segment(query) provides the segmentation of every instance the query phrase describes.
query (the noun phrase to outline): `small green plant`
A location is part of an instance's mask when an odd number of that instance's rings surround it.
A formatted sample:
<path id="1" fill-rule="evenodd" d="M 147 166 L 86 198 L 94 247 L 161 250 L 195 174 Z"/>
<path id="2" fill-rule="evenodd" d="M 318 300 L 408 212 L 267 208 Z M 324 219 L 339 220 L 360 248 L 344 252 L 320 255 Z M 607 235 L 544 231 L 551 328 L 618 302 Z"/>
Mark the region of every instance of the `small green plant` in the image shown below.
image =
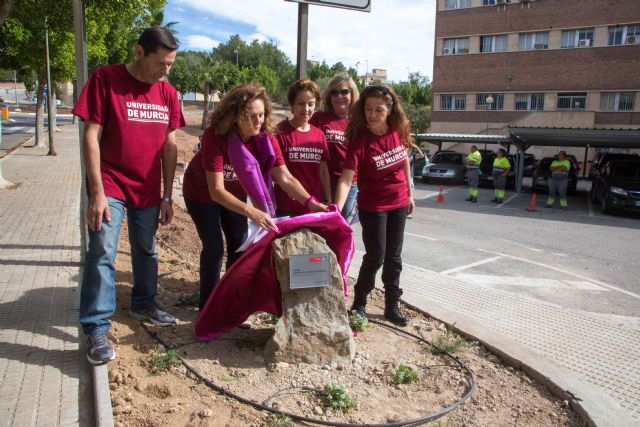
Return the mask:
<path id="1" fill-rule="evenodd" d="M 230 375 L 225 375 L 223 378 L 224 381 L 230 382 L 234 382 L 238 379 L 234 376 Z"/>
<path id="2" fill-rule="evenodd" d="M 279 320 L 279 317 L 276 316 L 270 313 L 264 312 L 260 312 L 257 316 L 263 323 L 275 325 Z"/>
<path id="3" fill-rule="evenodd" d="M 367 318 L 362 316 L 354 310 L 350 313 L 349 322 L 350 326 L 353 331 L 362 332 L 366 331 L 368 326 L 368 322 Z"/>
<path id="4" fill-rule="evenodd" d="M 326 407 L 342 412 L 347 412 L 357 407 L 357 404 L 355 400 L 349 396 L 345 389 L 335 385 L 330 384 L 325 386 L 323 392 L 323 400 Z"/>
<path id="5" fill-rule="evenodd" d="M 290 417 L 284 414 L 277 413 L 279 414 L 274 414 L 270 417 L 268 425 L 268 427 L 292 427 L 294 426 L 293 422 Z"/>
<path id="6" fill-rule="evenodd" d="M 166 372 L 168 370 L 173 366 L 180 364 L 180 360 L 176 351 L 175 350 L 163 351 L 162 347 L 158 346 L 155 350 L 149 361 L 152 367 L 151 374 L 155 375 Z"/>
<path id="7" fill-rule="evenodd" d="M 454 334 L 451 329 L 448 325 L 445 335 L 441 335 L 437 337 L 435 341 L 431 345 L 431 352 L 434 354 L 441 354 L 448 353 L 452 354 L 467 346 L 469 344 L 463 338 L 459 337 L 456 338 Z"/>
<path id="8" fill-rule="evenodd" d="M 416 370 L 404 364 L 399 364 L 396 368 L 393 377 L 396 382 L 400 384 L 408 384 L 412 383 L 416 381 L 420 378 L 420 373 Z"/>

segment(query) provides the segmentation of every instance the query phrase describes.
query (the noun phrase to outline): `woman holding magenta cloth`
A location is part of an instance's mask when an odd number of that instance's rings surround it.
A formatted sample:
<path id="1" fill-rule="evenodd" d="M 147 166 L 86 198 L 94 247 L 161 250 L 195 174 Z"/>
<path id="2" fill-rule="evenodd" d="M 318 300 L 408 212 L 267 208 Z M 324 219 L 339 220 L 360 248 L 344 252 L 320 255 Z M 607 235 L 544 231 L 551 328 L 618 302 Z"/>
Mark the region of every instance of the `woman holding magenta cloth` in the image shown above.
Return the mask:
<path id="1" fill-rule="evenodd" d="M 288 170 L 316 200 L 321 200 L 328 205 L 331 201 L 329 174 L 327 166 L 329 155 L 324 133 L 318 128 L 308 123 L 320 101 L 320 89 L 316 83 L 307 79 L 303 79 L 293 82 L 288 91 L 288 101 L 293 114 L 292 119 L 285 119 L 277 125 L 277 137 Z M 276 186 L 275 190 L 278 217 L 287 216 L 296 216 L 310 212 L 309 207 L 301 204 L 292 199 L 281 187 Z"/>
<path id="2" fill-rule="evenodd" d="M 382 279 L 385 291 L 385 318 L 397 325 L 406 326 L 408 321 L 399 310 L 398 303 L 402 293 L 399 282 L 402 265 L 401 255 L 404 231 L 407 215 L 412 213 L 415 207 L 409 178 L 410 174 L 407 150 L 412 144 L 408 120 L 396 95 L 391 88 L 385 85 L 371 85 L 364 89 L 353 109 L 346 133 L 349 144 L 342 173 L 336 190 L 336 203 L 340 209 L 344 206 L 355 173 L 358 178 L 358 212 L 365 249 L 365 253 L 354 289 L 354 301 L 351 309 L 362 316 L 366 316 L 365 308 L 369 293 L 373 290 L 377 271 L 382 266 Z"/>
<path id="3" fill-rule="evenodd" d="M 335 75 L 327 86 L 323 96 L 323 111 L 316 112 L 311 119 L 311 124 L 318 127 L 324 132 L 328 147 L 330 157 L 328 164 L 331 186 L 331 195 L 335 197 L 336 188 L 343 169 L 343 165 L 347 151 L 348 143 L 346 136 L 347 125 L 351 108 L 358 101 L 359 95 L 358 89 L 352 78 L 346 73 Z M 357 191 L 356 176 L 353 181 L 342 211 L 343 217 L 347 218 L 352 211 L 355 205 Z"/>
<path id="4" fill-rule="evenodd" d="M 314 212 L 327 210 L 326 206 L 313 198 L 288 171 L 276 139 L 270 132 L 272 107 L 264 87 L 252 83 L 238 86 L 226 94 L 208 120 L 209 124 L 202 138 L 202 148 L 190 162 L 184 177 L 183 193 L 188 211 L 194 222 L 203 246 L 200 256 L 200 310 L 204 307 L 214 287 L 219 280 L 224 250 L 222 236 L 224 232 L 227 247 L 227 270 L 240 255 L 236 251 L 247 238 L 247 218 L 264 229 L 276 229 L 272 219 L 275 215 L 272 180 L 294 200 Z M 251 198 L 252 204 L 247 204 L 247 195 Z"/>

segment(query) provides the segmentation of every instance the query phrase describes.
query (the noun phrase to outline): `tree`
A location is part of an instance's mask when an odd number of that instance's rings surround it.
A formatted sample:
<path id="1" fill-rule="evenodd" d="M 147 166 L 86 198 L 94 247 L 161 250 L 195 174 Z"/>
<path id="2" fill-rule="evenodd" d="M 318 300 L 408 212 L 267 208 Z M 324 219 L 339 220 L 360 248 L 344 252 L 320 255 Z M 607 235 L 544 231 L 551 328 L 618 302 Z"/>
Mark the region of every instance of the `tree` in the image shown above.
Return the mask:
<path id="1" fill-rule="evenodd" d="M 258 66 L 249 68 L 242 69 L 243 80 L 246 82 L 255 82 L 259 83 L 266 89 L 267 93 L 274 93 L 277 87 L 278 83 L 278 79 L 274 71 L 265 65 L 261 63 Z"/>
<path id="2" fill-rule="evenodd" d="M 431 106 L 427 105 L 407 104 L 403 103 L 404 109 L 411 126 L 411 133 L 426 133 L 430 127 L 431 119 Z"/>
<path id="3" fill-rule="evenodd" d="M 1 0 L 0 3 L 0 24 L 2 24 L 5 20 L 9 13 L 13 5 L 14 1 L 15 0 Z"/>

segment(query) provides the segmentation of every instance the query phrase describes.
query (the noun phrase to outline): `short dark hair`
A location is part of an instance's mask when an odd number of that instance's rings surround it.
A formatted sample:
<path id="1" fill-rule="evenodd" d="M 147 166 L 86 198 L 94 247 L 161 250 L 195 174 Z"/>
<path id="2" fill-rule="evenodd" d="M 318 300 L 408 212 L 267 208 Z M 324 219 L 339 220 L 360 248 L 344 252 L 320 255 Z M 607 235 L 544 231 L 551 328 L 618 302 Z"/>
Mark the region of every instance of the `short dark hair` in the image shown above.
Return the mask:
<path id="1" fill-rule="evenodd" d="M 174 51 L 178 49 L 178 43 L 172 33 L 164 27 L 158 26 L 152 26 L 145 29 L 141 34 L 137 42 L 143 49 L 145 54 L 153 53 L 157 52 L 160 47 L 170 51 Z"/>

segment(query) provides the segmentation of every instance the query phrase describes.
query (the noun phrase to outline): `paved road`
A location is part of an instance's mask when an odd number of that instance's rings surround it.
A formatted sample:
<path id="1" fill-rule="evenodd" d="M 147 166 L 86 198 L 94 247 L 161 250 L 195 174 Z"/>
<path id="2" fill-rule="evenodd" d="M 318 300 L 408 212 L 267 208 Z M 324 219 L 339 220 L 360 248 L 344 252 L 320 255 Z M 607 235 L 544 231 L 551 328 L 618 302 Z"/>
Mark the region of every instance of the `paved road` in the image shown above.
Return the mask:
<path id="1" fill-rule="evenodd" d="M 436 204 L 437 186 L 416 183 L 417 211 L 407 223 L 403 256 L 403 263 L 439 272 L 480 288 L 503 290 L 555 306 L 599 314 L 622 323 L 640 327 L 640 285 L 637 279 L 636 267 L 640 237 L 640 215 L 609 216 L 598 213 L 599 206 L 591 206 L 587 192 L 580 192 L 578 196 L 569 198 L 570 209 L 566 211 L 542 208 L 546 194 L 538 200 L 539 211 L 533 213 L 525 211 L 532 195 L 508 193 L 503 205 L 497 206 L 488 201 L 493 197 L 491 189 L 481 189 L 478 205 L 463 201 L 467 195 L 465 187 L 447 187 L 444 204 Z M 359 227 L 355 227 L 357 249 L 363 250 Z"/>
<path id="2" fill-rule="evenodd" d="M 23 142 L 32 136 L 35 132 L 35 114 L 31 113 L 16 113 L 12 112 L 10 116 L 10 121 L 3 121 L 2 126 L 2 141 L 0 145 L 0 156 L 4 155 L 7 151 Z M 57 120 L 58 126 L 68 125 L 73 121 L 70 115 L 58 115 Z M 46 113 L 44 118 L 45 130 L 48 125 Z"/>

